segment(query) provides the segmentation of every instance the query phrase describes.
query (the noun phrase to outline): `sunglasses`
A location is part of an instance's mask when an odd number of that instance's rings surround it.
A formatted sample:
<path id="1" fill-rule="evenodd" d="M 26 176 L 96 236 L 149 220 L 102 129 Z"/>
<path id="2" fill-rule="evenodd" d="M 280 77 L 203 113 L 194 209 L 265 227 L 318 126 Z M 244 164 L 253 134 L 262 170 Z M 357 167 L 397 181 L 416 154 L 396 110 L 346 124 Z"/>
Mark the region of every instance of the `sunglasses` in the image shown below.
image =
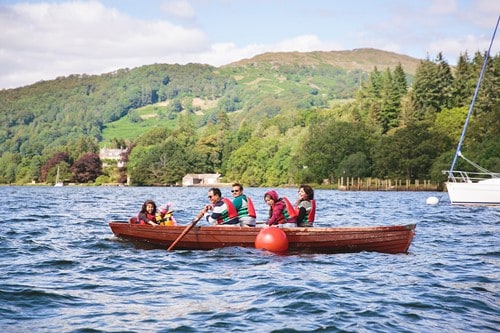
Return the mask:
<path id="1" fill-rule="evenodd" d="M 237 193 L 241 191 L 238 190 L 231 190 L 232 193 Z"/>

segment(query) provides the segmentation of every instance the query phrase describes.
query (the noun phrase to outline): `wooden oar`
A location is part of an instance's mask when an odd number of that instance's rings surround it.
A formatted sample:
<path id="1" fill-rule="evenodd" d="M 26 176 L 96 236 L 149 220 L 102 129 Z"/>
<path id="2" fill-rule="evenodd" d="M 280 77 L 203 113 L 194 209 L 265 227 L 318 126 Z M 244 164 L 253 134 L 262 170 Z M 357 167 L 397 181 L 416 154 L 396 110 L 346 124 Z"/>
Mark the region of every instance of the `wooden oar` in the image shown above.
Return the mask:
<path id="1" fill-rule="evenodd" d="M 203 212 L 200 212 L 183 231 L 168 248 L 167 251 L 171 251 L 178 242 L 192 229 L 203 216 L 204 215 Z"/>

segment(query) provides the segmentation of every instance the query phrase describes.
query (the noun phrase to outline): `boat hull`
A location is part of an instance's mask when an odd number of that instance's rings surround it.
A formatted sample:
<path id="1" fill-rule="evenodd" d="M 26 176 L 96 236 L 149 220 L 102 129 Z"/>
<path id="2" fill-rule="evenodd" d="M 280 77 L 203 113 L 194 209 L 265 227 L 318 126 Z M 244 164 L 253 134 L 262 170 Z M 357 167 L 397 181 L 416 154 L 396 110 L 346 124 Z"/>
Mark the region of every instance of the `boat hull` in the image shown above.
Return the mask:
<path id="1" fill-rule="evenodd" d="M 318 227 L 310 228 L 284 228 L 289 244 L 288 251 L 294 251 L 318 253 L 345 253 L 367 251 L 386 253 L 406 253 L 412 241 L 416 224 L 399 226 L 351 227 L 322 228 Z M 256 238 L 261 229 L 257 228 L 233 226 L 196 226 L 176 244 L 175 249 L 194 250 L 209 250 L 219 248 L 236 246 L 254 248 Z M 186 226 L 157 226 L 134 224 L 122 221 L 111 221 L 109 225 L 113 233 L 120 238 L 138 242 L 143 242 L 167 249 L 182 232 Z"/>
<path id="2" fill-rule="evenodd" d="M 462 205 L 500 205 L 500 182 L 490 181 L 482 181 L 478 182 L 447 182 L 446 185 L 451 204 Z"/>

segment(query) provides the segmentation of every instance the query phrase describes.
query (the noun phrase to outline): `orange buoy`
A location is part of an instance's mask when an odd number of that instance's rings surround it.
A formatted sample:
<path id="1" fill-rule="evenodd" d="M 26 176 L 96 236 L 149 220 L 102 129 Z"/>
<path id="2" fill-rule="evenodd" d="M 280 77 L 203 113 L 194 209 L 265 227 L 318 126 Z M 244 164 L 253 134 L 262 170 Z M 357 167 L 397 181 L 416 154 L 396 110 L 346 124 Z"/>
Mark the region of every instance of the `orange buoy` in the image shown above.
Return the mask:
<path id="1" fill-rule="evenodd" d="M 285 232 L 279 228 L 273 227 L 267 227 L 269 228 L 264 228 L 260 231 L 255 240 L 255 249 L 263 249 L 274 252 L 285 252 L 288 248 L 288 240 Z"/>

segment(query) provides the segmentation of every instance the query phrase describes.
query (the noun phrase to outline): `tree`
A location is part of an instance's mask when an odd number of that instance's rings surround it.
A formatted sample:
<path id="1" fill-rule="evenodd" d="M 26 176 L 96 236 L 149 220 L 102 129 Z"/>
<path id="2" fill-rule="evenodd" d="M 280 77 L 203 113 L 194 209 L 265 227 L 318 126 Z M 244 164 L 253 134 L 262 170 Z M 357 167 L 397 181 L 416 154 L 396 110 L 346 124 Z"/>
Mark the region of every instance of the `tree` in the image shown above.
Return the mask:
<path id="1" fill-rule="evenodd" d="M 370 121 L 380 126 L 381 120 L 381 100 L 383 84 L 383 78 L 381 74 L 375 66 L 373 71 L 370 75 L 367 88 L 368 112 L 368 117 Z"/>
<path id="2" fill-rule="evenodd" d="M 433 161 L 442 153 L 450 149 L 452 145 L 449 138 L 438 132 L 431 130 L 429 122 L 420 122 L 419 123 L 411 124 L 404 128 L 397 129 L 393 134 L 384 136 L 373 148 L 371 154 L 373 161 L 373 175 L 380 178 L 393 177 L 399 177 L 407 179 L 423 179 L 428 178 Z"/>
<path id="3" fill-rule="evenodd" d="M 69 140 L 66 147 L 66 150 L 69 155 L 71 160 L 77 160 L 82 156 L 87 153 L 99 153 L 99 146 L 96 138 L 90 137 L 77 137 L 79 138 Z"/>
<path id="4" fill-rule="evenodd" d="M 98 154 L 94 153 L 88 153 L 83 155 L 80 159 L 75 162 L 71 168 L 73 175 L 74 181 L 82 183 L 86 183 L 94 180 L 101 175 L 102 171 L 102 163 L 100 159 Z"/>
<path id="5" fill-rule="evenodd" d="M 478 95 L 474 107 L 474 113 L 477 115 L 485 113 L 495 112 L 495 107 L 498 107 L 500 96 L 499 92 L 500 90 L 500 80 L 499 76 L 500 70 L 500 56 L 488 59 Z M 475 55 L 473 62 L 473 68 L 475 83 L 478 80 L 486 54 L 482 56 L 478 51 Z"/>
<path id="6" fill-rule="evenodd" d="M 350 155 L 361 152 L 368 156 L 369 152 L 369 146 L 367 140 L 368 135 L 365 130 L 363 125 L 324 119 L 319 119 L 317 123 L 311 125 L 307 138 L 304 143 L 301 151 L 303 152 L 299 161 L 299 165 L 304 165 L 308 167 L 308 173 L 315 176 L 315 181 L 320 182 L 326 178 L 331 178 L 335 175 L 340 176 L 343 174 L 336 174 L 339 164 Z"/>
<path id="7" fill-rule="evenodd" d="M 472 67 L 469 61 L 468 57 L 467 52 L 464 54 L 460 54 L 455 71 L 453 84 L 451 88 L 452 100 L 452 107 L 459 107 L 468 106 L 473 95 L 475 84 L 472 73 Z"/>
<path id="8" fill-rule="evenodd" d="M 17 153 L 5 152 L 0 158 L 0 182 L 4 183 L 8 183 L 8 184 L 16 182 L 16 177 L 17 171 L 21 162 L 21 156 Z"/>
<path id="9" fill-rule="evenodd" d="M 71 161 L 69 156 L 70 155 L 65 152 L 56 152 L 52 157 L 48 159 L 42 167 L 40 177 L 40 181 L 44 182 L 48 181 L 47 177 L 50 171 L 54 169 L 59 164 L 65 164 L 66 166 L 71 165 Z M 61 170 L 60 172 L 64 175 L 65 174 L 65 170 Z M 64 177 L 65 176 L 61 177 L 64 179 Z M 55 175 L 55 172 L 51 172 L 54 173 Z"/>
<path id="10" fill-rule="evenodd" d="M 382 134 L 386 133 L 390 129 L 398 126 L 398 122 L 400 106 L 400 99 L 398 91 L 395 84 L 391 73 L 388 68 L 383 77 L 383 87 L 380 100 L 381 100 L 379 119 L 380 124 L 382 128 Z"/>
<path id="11" fill-rule="evenodd" d="M 434 130 L 438 131 L 444 135 L 448 136 L 452 142 L 458 144 L 463 127 L 467 114 L 468 109 L 465 107 L 456 108 L 448 109 L 443 109 L 436 117 L 434 125 Z"/>
<path id="12" fill-rule="evenodd" d="M 395 93 L 395 97 L 400 100 L 407 94 L 408 88 L 408 84 L 406 79 L 406 75 L 402 67 L 401 63 L 397 63 L 399 64 L 395 67 L 393 74 L 393 82 Z"/>
<path id="13" fill-rule="evenodd" d="M 439 111 L 444 108 L 451 107 L 452 103 L 453 95 L 453 90 L 452 90 L 454 79 L 452 74 L 451 69 L 447 62 L 443 57 L 441 51 L 436 58 L 437 68 L 437 79 L 438 88 L 440 92 L 439 101 L 439 105 L 438 109 Z"/>
<path id="14" fill-rule="evenodd" d="M 415 98 L 415 104 L 419 120 L 428 119 L 433 119 L 436 113 L 441 111 L 441 109 L 451 105 L 453 76 L 450 68 L 440 52 L 434 62 L 427 59 L 421 62 L 416 72 L 413 87 Z"/>
<path id="15" fill-rule="evenodd" d="M 238 179 L 240 182 L 249 184 L 252 186 L 258 186 L 267 183 L 266 173 L 271 167 L 271 162 L 279 147 L 279 141 L 276 137 L 272 138 L 268 137 L 263 138 L 253 137 L 245 144 L 235 151 L 233 153 L 229 159 L 228 166 L 227 177 L 230 179 Z"/>
<path id="16" fill-rule="evenodd" d="M 365 153 L 361 152 L 357 152 L 350 155 L 341 161 L 336 171 L 337 176 L 356 177 L 365 177 L 371 174 L 370 166 L 370 162 L 367 157 Z"/>

